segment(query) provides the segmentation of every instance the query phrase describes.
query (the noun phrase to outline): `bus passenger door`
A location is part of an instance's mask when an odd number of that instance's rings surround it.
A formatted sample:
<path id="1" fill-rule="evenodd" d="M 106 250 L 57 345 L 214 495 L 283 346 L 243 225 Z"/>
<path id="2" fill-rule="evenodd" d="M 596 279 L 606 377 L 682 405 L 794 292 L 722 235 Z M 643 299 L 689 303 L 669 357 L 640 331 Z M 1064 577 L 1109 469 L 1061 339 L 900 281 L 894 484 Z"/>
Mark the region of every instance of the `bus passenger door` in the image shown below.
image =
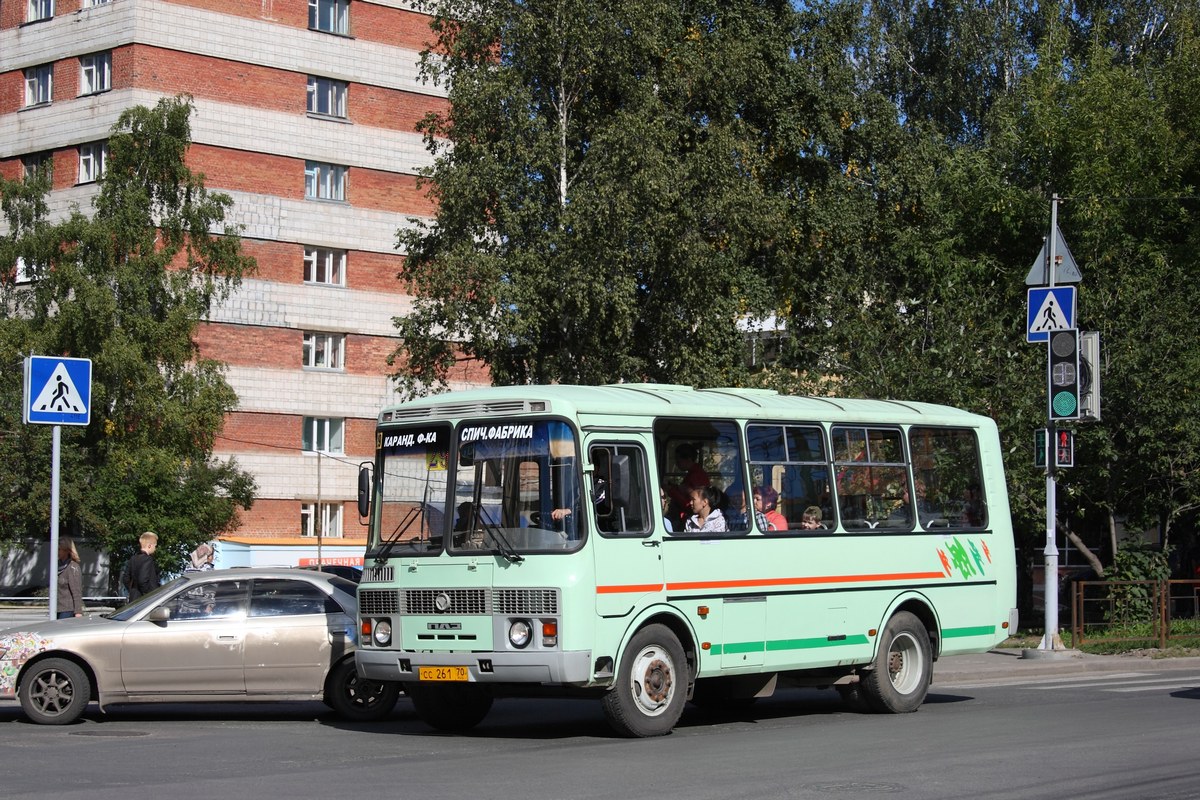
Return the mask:
<path id="1" fill-rule="evenodd" d="M 663 595 L 662 524 L 657 508 L 657 487 L 652 487 L 648 476 L 646 451 L 640 440 L 607 439 L 589 442 L 588 454 L 590 466 L 589 479 L 594 525 L 593 551 L 595 555 L 597 612 L 602 616 L 616 617 L 625 616 Z"/>

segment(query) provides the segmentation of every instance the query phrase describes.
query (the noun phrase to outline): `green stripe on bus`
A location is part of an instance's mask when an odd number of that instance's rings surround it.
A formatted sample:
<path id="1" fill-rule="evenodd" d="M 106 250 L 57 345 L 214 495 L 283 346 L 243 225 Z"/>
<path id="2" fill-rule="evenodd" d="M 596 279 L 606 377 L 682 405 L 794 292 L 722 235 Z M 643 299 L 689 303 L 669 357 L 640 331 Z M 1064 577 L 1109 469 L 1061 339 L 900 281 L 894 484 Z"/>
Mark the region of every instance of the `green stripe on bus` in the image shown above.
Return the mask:
<path id="1" fill-rule="evenodd" d="M 994 635 L 997 627 L 993 626 L 980 626 L 957 628 L 946 628 L 942 630 L 942 634 L 943 638 L 957 638 Z"/>
<path id="2" fill-rule="evenodd" d="M 840 639 L 832 640 L 826 637 L 803 639 L 777 640 L 766 642 L 741 642 L 725 644 L 711 644 L 710 653 L 714 655 L 747 653 L 767 651 L 772 652 L 795 650 L 802 650 L 867 644 L 870 640 L 864 635 L 854 635 Z"/>

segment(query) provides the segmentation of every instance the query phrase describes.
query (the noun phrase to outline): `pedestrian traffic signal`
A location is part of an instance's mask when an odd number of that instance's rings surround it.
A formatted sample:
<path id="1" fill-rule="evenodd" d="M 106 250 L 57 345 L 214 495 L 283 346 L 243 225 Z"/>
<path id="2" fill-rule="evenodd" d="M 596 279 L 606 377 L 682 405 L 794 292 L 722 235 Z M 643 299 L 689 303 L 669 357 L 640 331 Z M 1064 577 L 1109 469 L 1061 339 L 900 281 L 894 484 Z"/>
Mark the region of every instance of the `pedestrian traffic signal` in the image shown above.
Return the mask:
<path id="1" fill-rule="evenodd" d="M 1079 418 L 1080 408 L 1079 333 L 1077 329 L 1051 331 L 1048 342 L 1048 420 L 1074 420 Z"/>
<path id="2" fill-rule="evenodd" d="M 1074 436 L 1072 431 L 1064 430 L 1059 430 L 1055 432 L 1056 445 L 1055 443 L 1055 463 L 1056 467 L 1067 468 L 1074 466 Z"/>

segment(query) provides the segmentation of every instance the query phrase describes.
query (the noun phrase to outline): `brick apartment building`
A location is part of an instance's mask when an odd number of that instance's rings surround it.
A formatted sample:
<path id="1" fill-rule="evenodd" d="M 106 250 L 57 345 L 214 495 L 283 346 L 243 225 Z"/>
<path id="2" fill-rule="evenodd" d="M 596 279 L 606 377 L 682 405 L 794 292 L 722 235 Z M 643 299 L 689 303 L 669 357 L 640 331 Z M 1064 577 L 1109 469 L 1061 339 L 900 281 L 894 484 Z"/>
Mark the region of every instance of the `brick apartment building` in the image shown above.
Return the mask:
<path id="1" fill-rule="evenodd" d="M 394 399 L 384 360 L 397 344 L 392 319 L 408 309 L 394 237 L 410 216 L 429 215 L 432 206 L 416 187 L 416 172 L 430 160 L 414 125 L 426 112 L 445 106 L 445 92 L 417 81 L 417 55 L 429 37 L 428 20 L 400 0 L 0 0 L 0 174 L 13 178 L 48 158 L 54 162 L 53 209 L 88 208 L 105 161 L 105 136 L 123 108 L 186 92 L 194 97 L 189 165 L 235 201 L 229 221 L 242 225 L 245 251 L 258 262 L 258 272 L 202 326 L 197 338 L 201 354 L 228 363 L 228 379 L 241 400 L 217 443 L 217 457 L 233 456 L 258 482 L 258 499 L 237 531 L 219 546 L 219 565 L 303 563 L 316 557 L 319 525 L 323 559 L 352 560 L 362 555 L 364 532 L 354 507 L 357 464 L 373 456 L 373 423 L 381 405 Z M 480 378 L 464 372 L 463 383 Z"/>

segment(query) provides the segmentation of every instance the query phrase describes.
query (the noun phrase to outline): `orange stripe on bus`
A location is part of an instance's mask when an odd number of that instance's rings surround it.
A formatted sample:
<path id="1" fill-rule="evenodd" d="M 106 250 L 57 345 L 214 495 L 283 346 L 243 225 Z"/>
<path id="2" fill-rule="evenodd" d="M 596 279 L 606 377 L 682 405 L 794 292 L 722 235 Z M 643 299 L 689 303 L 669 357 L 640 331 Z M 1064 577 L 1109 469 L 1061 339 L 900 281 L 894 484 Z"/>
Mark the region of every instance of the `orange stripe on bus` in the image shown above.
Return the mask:
<path id="1" fill-rule="evenodd" d="M 660 583 L 658 584 L 632 585 L 604 586 L 597 586 L 597 594 L 609 594 L 643 592 L 659 592 L 665 587 Z"/>
<path id="2" fill-rule="evenodd" d="M 945 573 L 939 572 L 889 573 L 866 575 L 809 576 L 739 580 L 693 581 L 670 583 L 665 586 L 667 590 L 724 589 L 807 585 L 827 583 L 862 583 L 908 580 L 945 580 Z M 647 585 L 617 586 L 597 586 L 597 594 L 608 594 L 638 592 L 654 592 L 663 589 L 662 585 L 651 584 Z"/>

